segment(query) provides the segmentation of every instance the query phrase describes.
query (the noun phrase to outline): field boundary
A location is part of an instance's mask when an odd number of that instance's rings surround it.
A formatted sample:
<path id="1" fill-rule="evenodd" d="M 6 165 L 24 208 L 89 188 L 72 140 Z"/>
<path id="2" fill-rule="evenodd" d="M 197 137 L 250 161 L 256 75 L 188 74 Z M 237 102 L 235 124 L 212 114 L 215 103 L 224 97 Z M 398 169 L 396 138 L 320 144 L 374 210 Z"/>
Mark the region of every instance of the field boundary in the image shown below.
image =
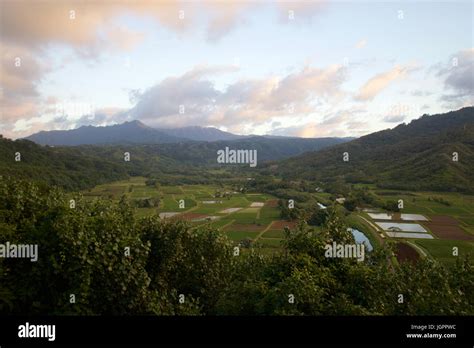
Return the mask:
<path id="1" fill-rule="evenodd" d="M 428 255 L 421 247 L 410 241 L 406 241 L 407 243 L 408 244 L 414 248 L 416 250 L 424 257 L 428 257 Z"/>

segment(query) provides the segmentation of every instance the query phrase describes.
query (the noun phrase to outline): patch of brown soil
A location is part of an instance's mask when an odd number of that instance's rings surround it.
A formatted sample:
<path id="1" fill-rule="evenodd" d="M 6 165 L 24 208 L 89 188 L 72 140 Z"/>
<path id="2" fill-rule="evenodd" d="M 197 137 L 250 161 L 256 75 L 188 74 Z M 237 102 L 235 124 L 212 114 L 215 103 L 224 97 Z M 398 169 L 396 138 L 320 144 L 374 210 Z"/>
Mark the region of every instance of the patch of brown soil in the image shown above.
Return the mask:
<path id="1" fill-rule="evenodd" d="M 272 207 L 278 207 L 278 200 L 276 199 L 272 199 L 274 200 L 268 200 L 265 204 L 265 206 Z"/>
<path id="2" fill-rule="evenodd" d="M 262 225 L 252 224 L 247 224 L 233 223 L 225 228 L 226 231 L 238 231 L 255 232 L 259 232 L 265 229 L 266 226 Z"/>
<path id="3" fill-rule="evenodd" d="M 289 221 L 281 220 L 277 220 L 272 223 L 271 229 L 278 230 L 282 230 L 286 227 L 290 228 L 291 229 L 295 228 L 297 226 L 297 222 L 295 221 Z"/>
<path id="4" fill-rule="evenodd" d="M 470 240 L 474 240 L 474 237 L 465 232 L 460 226 L 459 228 L 459 222 L 455 219 L 451 217 L 442 215 L 436 216 L 431 216 L 431 221 L 427 222 L 423 222 L 437 237 L 443 239 L 460 240 L 464 240 L 468 241 Z"/>
<path id="5" fill-rule="evenodd" d="M 185 213 L 172 217 L 175 218 L 175 217 L 184 220 L 190 221 L 196 219 L 205 218 L 209 216 L 205 214 L 191 213 Z"/>
<path id="6" fill-rule="evenodd" d="M 420 258 L 420 256 L 416 250 L 412 247 L 409 245 L 405 243 L 397 243 L 396 245 L 395 252 L 397 260 L 401 263 L 408 262 L 416 263 Z"/>

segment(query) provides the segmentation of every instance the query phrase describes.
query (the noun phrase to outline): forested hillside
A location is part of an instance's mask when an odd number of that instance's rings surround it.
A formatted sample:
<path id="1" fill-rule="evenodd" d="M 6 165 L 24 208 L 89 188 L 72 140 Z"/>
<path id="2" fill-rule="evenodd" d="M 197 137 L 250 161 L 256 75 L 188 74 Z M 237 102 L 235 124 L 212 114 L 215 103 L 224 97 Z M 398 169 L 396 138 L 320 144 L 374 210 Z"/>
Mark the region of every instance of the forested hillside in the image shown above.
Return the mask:
<path id="1" fill-rule="evenodd" d="M 309 153 L 283 161 L 269 167 L 268 172 L 277 173 L 289 178 L 303 178 L 329 182 L 341 179 L 351 183 L 375 183 L 382 187 L 400 189 L 454 191 L 474 192 L 474 107 L 470 107 L 443 114 L 423 117 L 408 124 L 400 125 L 391 130 L 386 130 L 368 135 L 355 140 L 326 149 L 316 153 Z M 347 153 L 347 161 L 344 161 L 344 153 Z M 454 160 L 456 152 L 458 161 Z"/>
<path id="2" fill-rule="evenodd" d="M 140 145 L 129 144 L 94 146 L 88 145 L 69 147 L 43 147 L 26 140 L 13 141 L 0 138 L 0 174 L 41 181 L 71 189 L 80 189 L 136 175 L 164 178 L 168 175 L 175 175 L 183 178 L 194 176 L 206 180 L 207 175 L 203 169 L 221 168 L 217 162 L 217 151 L 225 148 L 257 150 L 258 169 L 264 167 L 260 174 L 280 175 L 287 179 L 303 179 L 330 182 L 341 180 L 351 183 L 374 183 L 381 187 L 399 189 L 474 192 L 474 108 L 470 107 L 440 115 L 424 116 L 406 125 L 401 125 L 393 129 L 374 133 L 349 142 L 340 138 L 324 138 L 316 139 L 253 137 L 226 141 L 204 142 L 190 141 L 177 143 Z M 265 168 L 265 162 L 288 158 L 293 157 L 283 161 L 270 163 Z M 15 152 L 21 152 L 21 161 L 15 161 Z M 130 161 L 124 161 L 124 153 L 130 153 Z M 241 164 L 234 167 L 244 169 L 249 167 Z M 233 166 L 226 164 L 225 169 Z M 345 152 L 348 160 L 344 161 Z"/>
<path id="3" fill-rule="evenodd" d="M 26 179 L 35 182 L 41 182 L 53 185 L 57 185 L 69 190 L 75 190 L 94 186 L 98 184 L 126 178 L 128 175 L 128 169 L 121 163 L 111 161 L 106 158 L 90 154 L 85 154 L 79 151 L 66 148 L 44 147 L 38 145 L 28 140 L 20 140 L 14 141 L 0 137 L 0 175 L 5 177 L 20 178 Z"/>
<path id="4" fill-rule="evenodd" d="M 345 141 L 343 139 L 333 138 L 311 139 L 254 137 L 239 140 L 210 142 L 185 142 L 169 144 L 161 144 L 139 145 L 135 144 L 107 145 L 98 146 L 86 145 L 71 147 L 62 147 L 40 146 L 28 140 L 20 140 L 14 141 L 0 137 L 0 175 L 23 178 L 60 186 L 69 190 L 82 189 L 131 176 L 139 175 L 165 179 L 170 175 L 181 178 L 185 182 L 206 182 L 208 175 L 204 169 L 221 168 L 217 162 L 217 151 L 225 148 L 257 150 L 258 166 L 266 161 L 289 157 L 306 151 L 319 149 Z M 16 152 L 20 153 L 20 161 L 15 160 Z M 129 161 L 125 161 L 125 153 L 129 154 Z"/>

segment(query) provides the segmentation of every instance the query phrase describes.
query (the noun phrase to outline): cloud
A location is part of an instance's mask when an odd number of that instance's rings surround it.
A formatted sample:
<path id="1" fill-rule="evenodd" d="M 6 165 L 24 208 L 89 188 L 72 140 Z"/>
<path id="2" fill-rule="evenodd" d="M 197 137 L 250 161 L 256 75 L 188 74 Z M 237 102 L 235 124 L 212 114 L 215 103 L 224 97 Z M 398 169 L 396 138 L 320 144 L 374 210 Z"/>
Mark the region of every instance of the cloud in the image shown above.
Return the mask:
<path id="1" fill-rule="evenodd" d="M 7 45 L 0 43 L 0 74 L 1 78 L 0 82 L 3 89 L 3 97 L 10 99 L 16 99 L 29 96 L 30 97 L 38 96 L 37 85 L 43 76 L 49 69 L 45 63 L 37 59 L 34 53 L 21 46 Z"/>
<path id="2" fill-rule="evenodd" d="M 367 40 L 365 39 L 361 39 L 363 40 L 358 41 L 355 46 L 358 49 L 360 49 L 366 46 L 367 42 Z"/>
<path id="3" fill-rule="evenodd" d="M 281 104 L 287 104 L 291 102 L 303 101 L 310 97 L 326 98 L 337 95 L 342 95 L 340 88 L 341 84 L 345 81 L 347 73 L 346 68 L 341 65 L 332 65 L 323 69 L 319 69 L 307 66 L 298 73 L 291 74 L 282 79 L 278 84 L 277 88 L 272 93 L 272 101 Z"/>
<path id="4" fill-rule="evenodd" d="M 392 82 L 405 77 L 410 70 L 408 67 L 396 66 L 390 70 L 376 75 L 367 81 L 360 89 L 358 93 L 355 97 L 356 100 L 363 101 L 367 101 L 372 100 L 381 92 Z"/>
<path id="5" fill-rule="evenodd" d="M 347 131 L 343 129 L 320 124 L 314 122 L 310 122 L 305 124 L 295 126 L 285 127 L 275 129 L 270 133 L 273 135 L 290 136 L 306 138 L 329 137 L 338 137 L 347 136 Z"/>
<path id="6" fill-rule="evenodd" d="M 383 118 L 383 121 L 389 123 L 400 123 L 404 121 L 406 117 L 405 115 L 390 115 Z"/>
<path id="7" fill-rule="evenodd" d="M 121 51 L 130 51 L 146 39 L 146 35 L 130 25 L 134 21 L 124 21 L 124 18 L 139 19 L 166 29 L 180 36 L 203 29 L 209 41 L 218 41 L 237 27 L 248 24 L 249 15 L 256 7 L 276 9 L 278 15 L 290 8 L 296 12 L 296 18 L 310 19 L 323 8 L 322 2 L 312 3 L 299 2 L 290 4 L 277 3 L 221 2 L 199 3 L 175 0 L 145 1 L 94 1 L 72 0 L 61 1 L 51 0 L 41 1 L 0 1 L 0 22 L 2 61 L 0 66 L 2 79 L 0 93 L 2 125 L 21 119 L 35 118 L 42 110 L 39 106 L 45 102 L 38 91 L 38 87 L 47 73 L 54 70 L 53 66 L 46 67 L 42 62 L 52 58 L 47 56 L 52 47 L 65 48 L 73 52 L 73 59 L 77 57 L 88 63 L 97 61 L 106 53 Z M 162 122 L 167 122 L 166 118 L 160 112 L 171 115 L 176 99 L 185 100 L 188 113 L 180 119 L 185 123 L 191 114 L 210 114 L 208 107 L 216 103 L 213 99 L 221 95 L 209 80 L 198 81 L 197 76 L 182 76 L 190 85 L 186 86 L 186 95 L 181 94 L 173 95 L 168 94 L 170 100 L 161 100 L 164 106 L 150 109 L 159 109 L 157 114 Z M 254 94 L 259 89 L 265 94 L 265 88 L 272 85 L 272 80 L 257 81 L 253 88 L 251 80 L 246 82 Z M 160 95 L 166 95 L 165 90 L 174 88 L 172 79 L 154 91 Z M 23 68 L 16 71 L 12 70 L 11 59 L 18 56 L 24 63 Z M 220 119 L 227 111 L 213 112 L 211 119 Z M 241 109 L 239 113 L 254 117 L 255 111 Z M 153 105 L 152 101 L 145 102 L 142 95 L 142 104 L 137 107 Z M 169 123 L 176 122 L 176 118 L 170 117 Z M 282 96 L 289 92 L 280 92 Z M 231 98 L 230 93 L 224 96 Z M 231 109 L 227 115 L 233 114 Z"/>
<path id="8" fill-rule="evenodd" d="M 40 95 L 38 91 L 38 85 L 42 81 L 43 77 L 50 69 L 47 65 L 32 52 L 23 47 L 11 44 L 7 45 L 0 42 L 0 50 L 1 54 L 0 59 L 0 115 L 2 128 L 18 119 L 34 117 L 40 112 L 38 107 Z"/>
<path id="9" fill-rule="evenodd" d="M 217 124 L 235 130 L 261 125 L 275 117 L 310 113 L 315 111 L 318 104 L 344 97 L 345 93 L 339 88 L 345 80 L 346 70 L 341 66 L 331 66 L 321 69 L 308 66 L 298 71 L 282 77 L 276 76 L 270 76 L 259 79 L 242 79 L 231 84 L 223 91 L 217 89 L 209 79 L 209 75 L 235 72 L 237 67 L 231 66 L 211 67 L 201 66 L 195 68 L 181 76 L 167 78 L 142 93 L 133 93 L 136 104 L 128 113 L 130 119 L 139 119 L 150 125 L 160 127 L 182 126 L 187 125 L 213 125 Z"/>
<path id="10" fill-rule="evenodd" d="M 26 47 L 30 50 L 39 51 L 52 44 L 63 45 L 71 48 L 83 58 L 97 59 L 99 55 L 110 50 L 128 51 L 132 49 L 145 38 L 145 34 L 120 24 L 124 16 L 137 18 L 157 23 L 161 26 L 179 35 L 201 25 L 202 19 L 207 23 L 207 34 L 210 39 L 216 40 L 226 34 L 245 18 L 245 12 L 249 4 L 236 4 L 214 3 L 201 5 L 186 1 L 165 0 L 155 1 L 99 1 L 87 2 L 80 0 L 59 1 L 51 0 L 43 1 L 1 1 L 0 5 L 2 41 Z"/>
<path id="11" fill-rule="evenodd" d="M 450 110 L 463 108 L 464 107 L 473 106 L 474 104 L 474 95 L 466 95 L 462 93 L 458 94 L 449 94 L 443 95 L 438 99 L 445 104 L 441 105 L 446 109 Z"/>
<path id="12" fill-rule="evenodd" d="M 134 93 L 133 98 L 137 103 L 128 113 L 130 119 L 139 119 L 153 126 L 183 126 L 192 123 L 196 124 L 207 115 L 211 112 L 216 100 L 221 94 L 210 80 L 203 78 L 212 75 L 236 71 L 236 67 L 232 66 L 220 66 L 216 67 L 198 66 L 181 76 L 175 77 L 169 77 L 142 93 Z"/>
<path id="13" fill-rule="evenodd" d="M 245 23 L 245 13 L 249 13 L 255 5 L 248 2 L 229 2 L 225 3 L 213 2 L 204 6 L 210 14 L 211 14 L 207 28 L 207 37 L 209 41 L 217 41 L 230 32 L 239 24 Z"/>
<path id="14" fill-rule="evenodd" d="M 433 94 L 432 92 L 419 90 L 415 90 L 411 92 L 412 97 L 413 96 L 420 97 L 425 96 L 429 96 Z"/>
<path id="15" fill-rule="evenodd" d="M 293 23 L 294 22 L 300 23 L 305 22 L 312 20 L 315 16 L 324 10 L 328 4 L 328 1 L 322 0 L 315 1 L 278 1 L 276 6 L 279 13 L 279 17 L 281 22 Z M 290 20 L 290 10 L 295 18 Z"/>
<path id="16" fill-rule="evenodd" d="M 369 126 L 365 119 L 365 115 L 367 111 L 364 106 L 358 105 L 335 111 L 322 111 L 316 121 L 310 121 L 287 127 L 280 127 L 272 130 L 271 134 L 276 135 L 281 135 L 303 137 L 307 138 L 322 137 L 331 137 L 352 136 L 364 134 L 368 133 Z M 327 110 L 332 110 L 335 108 L 330 108 Z"/>
<path id="17" fill-rule="evenodd" d="M 444 65 L 437 73 L 437 76 L 444 78 L 444 83 L 446 88 L 454 92 L 457 96 L 462 97 L 474 94 L 474 47 L 469 49 L 463 50 L 452 56 L 449 63 Z"/>
<path id="18" fill-rule="evenodd" d="M 99 1 L 87 2 L 80 0 L 59 1 L 51 0 L 42 1 L 4 1 L 0 3 L 2 18 L 1 22 L 2 36 L 5 40 L 30 47 L 39 47 L 53 42 L 67 44 L 82 52 L 95 52 L 98 46 L 103 51 L 109 43 L 114 47 L 129 49 L 130 45 L 120 43 L 137 43 L 144 35 L 128 29 L 117 27 L 116 22 L 123 15 L 139 17 L 141 19 L 149 19 L 174 32 L 180 34 L 200 26 L 204 20 L 208 39 L 212 41 L 218 40 L 239 25 L 244 24 L 248 13 L 257 6 L 263 6 L 264 4 L 245 2 L 225 2 L 195 3 L 187 1 L 171 0 L 149 1 Z M 312 3 L 303 1 L 291 3 L 266 4 L 270 6 L 275 6 L 280 14 L 290 9 L 294 10 L 302 18 L 310 18 L 317 14 L 324 5 L 323 0 Z"/>
<path id="19" fill-rule="evenodd" d="M 474 48 L 468 48 L 450 56 L 447 62 L 436 64 L 430 68 L 430 71 L 434 72 L 436 77 L 440 78 L 444 86 L 444 93 L 438 99 L 446 109 L 458 109 L 467 106 L 472 106 L 474 103 Z"/>
<path id="20" fill-rule="evenodd" d="M 43 129 L 65 129 L 88 125 L 103 125 L 137 119 L 153 127 L 177 127 L 190 125 L 213 126 L 217 125 L 238 133 L 252 132 L 256 127 L 274 124 L 272 128 L 278 126 L 278 117 L 296 118 L 313 113 L 325 106 L 344 99 L 347 94 L 340 87 L 345 81 L 347 73 L 343 66 L 336 65 L 319 68 L 309 66 L 283 76 L 268 76 L 257 79 L 240 79 L 228 85 L 225 89 L 221 90 L 214 85 L 212 77 L 221 74 L 231 74 L 239 71 L 237 66 L 215 66 L 199 65 L 179 76 L 168 77 L 144 91 L 131 90 L 131 98 L 136 104 L 129 110 L 109 109 L 107 113 L 103 110 L 93 113 L 83 112 L 84 107 L 75 105 L 70 114 L 67 104 L 63 113 L 57 112 L 58 103 L 54 97 L 45 98 L 34 111 L 22 110 L 22 115 L 17 115 L 11 121 L 17 120 L 14 129 L 18 136 L 36 130 L 42 123 Z"/>
<path id="21" fill-rule="evenodd" d="M 67 129 L 90 125 L 95 126 L 104 126 L 109 125 L 113 123 L 124 123 L 127 119 L 126 110 L 121 108 L 111 107 L 107 107 L 96 110 L 91 114 L 87 114 L 83 116 L 76 120 L 71 120 L 66 117 L 63 124 L 61 125 L 60 129 Z M 57 124 L 56 119 L 54 122 Z"/>
<path id="22" fill-rule="evenodd" d="M 358 106 L 353 106 L 347 109 L 339 110 L 335 113 L 331 113 L 325 116 L 320 124 L 326 126 L 331 126 L 335 127 L 346 126 L 346 125 L 353 129 L 362 124 L 359 118 L 361 114 L 365 114 L 367 111 L 365 107 L 360 105 Z"/>
<path id="23" fill-rule="evenodd" d="M 176 31 L 182 31 L 188 23 L 178 18 L 179 3 L 174 1 L 164 1 L 148 3 L 142 2 L 130 3 L 117 1 L 105 2 L 87 2 L 75 0 L 58 2 L 45 0 L 36 2 L 8 1 L 0 3 L 2 13 L 2 39 L 35 49 L 40 48 L 52 43 L 65 44 L 81 52 L 94 51 L 99 47 L 102 52 L 111 47 L 123 49 L 128 49 L 138 42 L 144 34 L 117 25 L 116 20 L 121 16 L 126 14 L 155 19 L 162 25 Z"/>
<path id="24" fill-rule="evenodd" d="M 0 59 L 0 96 L 2 127 L 16 125 L 13 129 L 19 130 L 23 129 L 33 122 L 44 119 L 38 117 L 46 109 L 41 105 L 48 102 L 43 100 L 39 90 L 39 86 L 47 74 L 55 69 L 54 60 L 47 53 L 51 44 L 62 44 L 72 48 L 81 58 L 95 59 L 103 52 L 110 50 L 129 50 L 142 40 L 143 35 L 125 27 L 116 24 L 112 19 L 111 13 L 119 13 L 118 8 L 103 6 L 96 7 L 91 3 L 86 3 L 78 1 L 62 2 L 51 1 L 31 2 L 15 1 L 2 1 L 0 5 L 0 29 L 1 33 L 0 50 L 1 54 Z"/>
<path id="25" fill-rule="evenodd" d="M 118 51 L 129 51 L 133 49 L 137 45 L 142 42 L 145 36 L 144 34 L 140 32 L 134 31 L 124 26 L 117 26 L 112 27 L 107 30 L 106 37 L 106 41 L 110 42 L 112 48 Z"/>

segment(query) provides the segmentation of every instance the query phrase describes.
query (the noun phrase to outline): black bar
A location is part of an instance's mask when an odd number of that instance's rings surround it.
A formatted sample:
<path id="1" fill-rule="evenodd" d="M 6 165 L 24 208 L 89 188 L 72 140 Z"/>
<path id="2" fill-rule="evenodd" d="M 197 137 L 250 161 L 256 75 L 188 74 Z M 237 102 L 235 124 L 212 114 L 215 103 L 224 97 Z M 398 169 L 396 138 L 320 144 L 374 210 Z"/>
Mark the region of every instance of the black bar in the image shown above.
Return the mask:
<path id="1" fill-rule="evenodd" d="M 406 317 L 226 317 L 104 317 L 32 316 L 0 317 L 0 348 L 7 348 L 11 345 L 22 344 L 47 345 L 70 344 L 125 344 L 129 345 L 146 344 L 217 344 L 221 345 L 238 344 L 310 344 L 379 345 L 384 344 L 398 345 L 402 344 L 431 346 L 435 345 L 464 346 L 472 347 L 474 340 L 474 317 L 434 317 L 430 316 Z M 54 324 L 56 337 L 52 343 L 46 338 L 18 338 L 19 326 L 26 323 L 39 325 Z M 441 333 L 456 334 L 456 338 L 406 338 L 409 333 Z M 426 325 L 426 330 L 413 329 L 411 325 Z M 456 325 L 455 329 L 443 329 L 439 325 Z"/>

